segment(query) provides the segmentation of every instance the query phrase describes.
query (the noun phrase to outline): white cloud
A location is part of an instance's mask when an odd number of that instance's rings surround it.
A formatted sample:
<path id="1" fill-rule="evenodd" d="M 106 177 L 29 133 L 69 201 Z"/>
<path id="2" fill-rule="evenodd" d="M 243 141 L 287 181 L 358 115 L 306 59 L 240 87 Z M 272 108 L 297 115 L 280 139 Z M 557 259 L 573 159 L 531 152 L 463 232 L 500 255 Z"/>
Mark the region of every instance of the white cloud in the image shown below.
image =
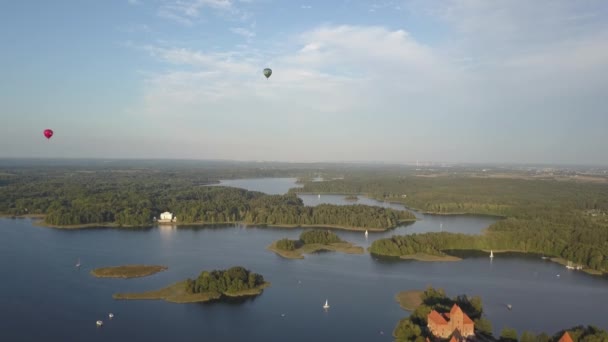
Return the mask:
<path id="1" fill-rule="evenodd" d="M 256 36 L 255 32 L 252 31 L 245 28 L 239 27 L 229 29 L 234 33 L 237 34 L 249 39 L 254 37 Z"/>
<path id="2" fill-rule="evenodd" d="M 145 50 L 168 65 L 166 70 L 149 76 L 143 102 L 132 111 L 159 120 L 168 116 L 179 119 L 173 124 L 185 134 L 196 134 L 202 129 L 208 135 L 228 127 L 237 132 L 227 137 L 217 136 L 216 144 L 241 144 L 243 151 L 232 150 L 230 158 L 269 159 L 296 154 L 300 159 L 368 159 L 403 160 L 410 148 L 424 154 L 426 159 L 484 160 L 483 151 L 493 150 L 496 160 L 533 160 L 546 155 L 550 146 L 559 146 L 565 133 L 556 128 L 554 132 L 543 132 L 546 120 L 553 120 L 553 127 L 580 129 L 566 124 L 573 112 L 583 119 L 597 113 L 603 100 L 598 89 L 608 89 L 608 27 L 587 10 L 562 1 L 551 2 L 544 9 L 535 2 L 450 1 L 444 6 L 428 9 L 426 1 L 404 5 L 404 10 L 428 13 L 452 27 L 446 44 L 427 45 L 406 31 L 374 26 L 326 25 L 289 37 L 264 53 L 245 46 L 220 52 L 150 46 Z M 270 80 L 263 79 L 262 70 L 266 65 L 274 69 Z M 591 156 L 598 147 L 582 142 Z M 206 122 L 213 123 L 213 129 L 199 127 Z M 539 141 L 535 129 L 544 134 L 544 141 Z M 307 141 L 309 132 L 314 132 L 315 141 Z M 246 36 L 249 30 L 244 29 L 239 34 Z M 267 137 L 268 132 L 277 132 L 273 137 Z"/>
<path id="3" fill-rule="evenodd" d="M 209 8 L 217 11 L 238 12 L 231 0 L 167 0 L 158 8 L 158 15 L 163 18 L 170 19 L 189 26 L 193 24 L 200 16 L 203 8 Z"/>
<path id="4" fill-rule="evenodd" d="M 307 5 L 301 5 L 301 9 L 311 9 L 312 7 L 313 6 Z"/>

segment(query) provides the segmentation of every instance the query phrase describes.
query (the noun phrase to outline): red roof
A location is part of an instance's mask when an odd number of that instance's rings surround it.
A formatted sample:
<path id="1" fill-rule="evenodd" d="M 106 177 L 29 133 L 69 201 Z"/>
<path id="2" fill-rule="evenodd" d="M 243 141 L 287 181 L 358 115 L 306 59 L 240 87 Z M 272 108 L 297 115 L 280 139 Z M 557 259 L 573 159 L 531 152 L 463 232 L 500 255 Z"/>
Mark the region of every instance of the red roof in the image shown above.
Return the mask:
<path id="1" fill-rule="evenodd" d="M 462 311 L 460 307 L 456 304 L 454 304 L 450 312 L 451 313 L 446 313 L 443 315 L 449 319 L 450 319 L 451 315 L 455 313 L 456 312 L 460 311 L 461 314 L 462 312 L 463 318 L 463 324 L 474 324 L 474 323 L 467 314 Z"/>
<path id="2" fill-rule="evenodd" d="M 453 336 L 452 337 L 449 342 L 458 342 L 456 338 Z"/>
<path id="3" fill-rule="evenodd" d="M 429 314 L 427 318 L 428 321 L 432 321 L 437 324 L 441 324 L 442 325 L 447 324 L 447 322 L 441 314 L 434 310 L 432 310 Z"/>
<path id="4" fill-rule="evenodd" d="M 558 342 L 574 342 L 573 340 L 568 333 L 569 332 L 565 332 L 563 336 L 562 336 Z"/>

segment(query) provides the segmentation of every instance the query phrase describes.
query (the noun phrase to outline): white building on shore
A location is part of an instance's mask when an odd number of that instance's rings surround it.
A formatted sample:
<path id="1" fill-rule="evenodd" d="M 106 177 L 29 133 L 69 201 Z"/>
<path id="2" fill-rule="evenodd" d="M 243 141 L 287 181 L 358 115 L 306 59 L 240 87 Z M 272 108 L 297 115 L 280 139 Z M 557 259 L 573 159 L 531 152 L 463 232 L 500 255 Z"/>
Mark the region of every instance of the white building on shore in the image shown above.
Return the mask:
<path id="1" fill-rule="evenodd" d="M 160 218 L 156 221 L 159 223 L 173 223 L 177 222 L 177 218 L 173 216 L 174 215 L 170 212 L 164 212 L 160 214 Z"/>

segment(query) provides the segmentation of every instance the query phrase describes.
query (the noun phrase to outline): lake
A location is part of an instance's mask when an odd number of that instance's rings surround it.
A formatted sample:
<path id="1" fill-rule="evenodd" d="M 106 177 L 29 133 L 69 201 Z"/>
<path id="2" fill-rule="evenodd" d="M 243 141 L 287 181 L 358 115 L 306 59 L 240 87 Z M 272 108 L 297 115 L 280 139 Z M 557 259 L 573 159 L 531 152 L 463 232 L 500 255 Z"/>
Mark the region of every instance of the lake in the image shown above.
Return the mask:
<path id="1" fill-rule="evenodd" d="M 608 279 L 568 270 L 562 266 L 531 256 L 497 254 L 492 263 L 487 256 L 474 256 L 457 263 L 431 263 L 377 259 L 369 255 L 348 255 L 337 253 L 321 253 L 306 256 L 305 260 L 286 260 L 264 249 L 273 241 L 283 237 L 296 238 L 303 230 L 245 227 L 205 228 L 201 227 L 179 228 L 61 230 L 38 227 L 29 219 L 0 219 L 0 268 L 2 275 L 0 286 L 0 341 L 129 341 L 133 340 L 162 341 L 392 341 L 391 333 L 398 320 L 409 315 L 394 301 L 394 295 L 401 290 L 422 289 L 428 285 L 444 288 L 450 295 L 465 294 L 482 296 L 486 316 L 491 320 L 497 333 L 504 327 L 550 333 L 579 324 L 593 324 L 608 330 Z M 176 304 L 159 301 L 114 301 L 112 293 L 156 289 L 189 277 L 194 278 L 203 270 L 222 268 L 241 265 L 263 275 L 273 284 L 259 297 L 239 303 Z M 361 232 L 335 231 L 344 239 L 366 247 L 375 239 L 393 235 L 442 230 L 476 234 L 496 220 L 490 217 L 425 215 L 417 213 L 420 221 L 388 232 L 370 233 L 367 241 Z M 97 279 L 88 274 L 92 268 L 133 263 L 168 265 L 168 270 L 149 277 L 136 279 Z M 282 193 L 295 186 L 294 179 L 264 179 L 260 180 L 230 180 L 222 184 L 271 193 Z M 344 196 L 301 195 L 307 205 L 326 203 L 345 204 Z M 399 209 L 400 205 L 378 202 L 361 197 L 358 203 L 388 206 Z M 327 313 L 321 307 L 327 298 L 331 307 Z M 99 319 L 105 320 L 104 326 L 98 329 L 94 322 Z M 82 268 L 73 268 L 77 258 L 81 258 Z M 505 303 L 513 304 L 512 312 L 505 309 Z M 114 312 L 114 320 L 107 319 L 108 312 Z"/>

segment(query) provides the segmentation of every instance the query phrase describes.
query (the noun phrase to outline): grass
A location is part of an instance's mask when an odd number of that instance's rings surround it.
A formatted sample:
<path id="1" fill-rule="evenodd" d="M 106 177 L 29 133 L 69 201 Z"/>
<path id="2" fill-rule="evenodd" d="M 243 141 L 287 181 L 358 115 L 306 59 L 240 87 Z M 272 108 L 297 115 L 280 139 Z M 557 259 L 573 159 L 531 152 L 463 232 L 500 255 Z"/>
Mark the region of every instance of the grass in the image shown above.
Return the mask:
<path id="1" fill-rule="evenodd" d="M 402 291 L 396 294 L 395 297 L 396 301 L 400 304 L 400 307 L 404 310 L 409 311 L 413 311 L 419 306 L 423 303 L 422 296 L 425 291 L 417 290 L 409 290 L 407 291 Z"/>
<path id="2" fill-rule="evenodd" d="M 211 292 L 190 294 L 186 292 L 186 281 L 180 281 L 162 289 L 149 291 L 138 293 L 113 294 L 113 298 L 119 300 L 163 300 L 174 303 L 189 303 L 204 302 L 221 299 L 223 296 L 235 298 L 236 297 L 243 297 L 256 296 L 262 293 L 264 288 L 265 288 L 271 285 L 267 282 L 257 288 L 233 293 L 228 293 L 222 294 L 218 292 Z"/>
<path id="3" fill-rule="evenodd" d="M 266 248 L 271 251 L 272 251 L 281 256 L 288 259 L 302 259 L 304 258 L 303 254 L 309 254 L 314 253 L 320 251 L 333 251 L 342 252 L 348 254 L 364 254 L 365 250 L 361 247 L 353 245 L 352 243 L 346 242 L 342 242 L 327 244 L 306 244 L 301 247 L 291 251 L 280 249 L 276 247 L 276 241 Z"/>
<path id="4" fill-rule="evenodd" d="M 143 277 L 148 276 L 165 270 L 168 268 L 165 266 L 149 265 L 126 265 L 122 266 L 98 268 L 91 271 L 92 275 L 99 278 L 130 278 Z"/>

